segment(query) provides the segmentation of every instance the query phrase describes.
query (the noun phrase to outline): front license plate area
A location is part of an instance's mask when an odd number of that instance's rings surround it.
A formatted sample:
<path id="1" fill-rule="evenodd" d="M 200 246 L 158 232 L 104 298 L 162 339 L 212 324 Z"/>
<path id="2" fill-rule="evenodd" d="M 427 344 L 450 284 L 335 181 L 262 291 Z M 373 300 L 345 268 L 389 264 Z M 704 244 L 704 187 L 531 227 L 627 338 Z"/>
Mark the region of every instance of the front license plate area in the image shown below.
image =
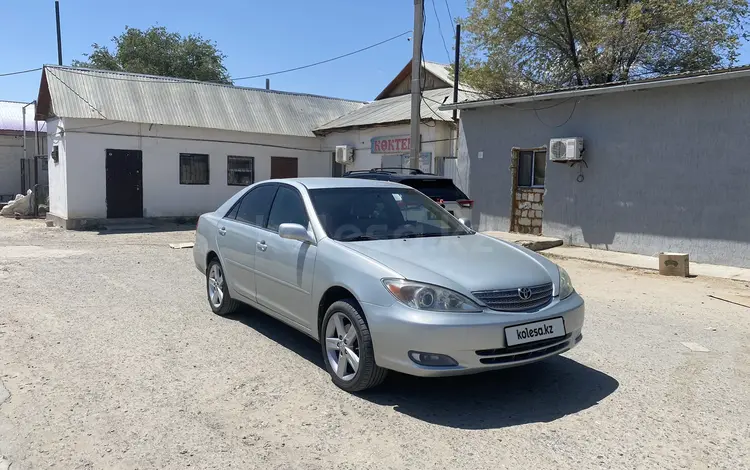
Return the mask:
<path id="1" fill-rule="evenodd" d="M 562 317 L 558 317 L 541 321 L 506 327 L 505 332 L 507 346 L 512 346 L 534 342 L 552 338 L 561 337 L 565 335 L 565 329 Z"/>

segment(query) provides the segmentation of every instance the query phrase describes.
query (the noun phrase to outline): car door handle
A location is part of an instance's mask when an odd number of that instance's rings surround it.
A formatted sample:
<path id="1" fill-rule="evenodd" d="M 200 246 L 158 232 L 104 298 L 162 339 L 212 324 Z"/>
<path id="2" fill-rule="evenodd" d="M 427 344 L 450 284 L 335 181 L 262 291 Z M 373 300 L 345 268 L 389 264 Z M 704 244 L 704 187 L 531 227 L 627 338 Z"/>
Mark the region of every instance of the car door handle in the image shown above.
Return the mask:
<path id="1" fill-rule="evenodd" d="M 226 228 L 224 227 L 220 227 L 218 231 L 219 235 L 223 236 L 226 235 Z"/>
<path id="2" fill-rule="evenodd" d="M 257 248 L 261 251 L 266 251 L 266 250 L 268 247 L 265 241 L 261 241 L 256 243 Z"/>

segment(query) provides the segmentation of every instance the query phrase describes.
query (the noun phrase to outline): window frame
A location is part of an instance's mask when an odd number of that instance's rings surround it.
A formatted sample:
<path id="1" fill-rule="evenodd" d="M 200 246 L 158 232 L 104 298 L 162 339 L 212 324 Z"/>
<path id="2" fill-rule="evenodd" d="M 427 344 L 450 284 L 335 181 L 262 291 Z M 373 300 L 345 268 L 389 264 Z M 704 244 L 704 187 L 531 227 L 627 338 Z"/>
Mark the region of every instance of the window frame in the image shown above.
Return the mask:
<path id="1" fill-rule="evenodd" d="M 290 189 L 292 191 L 296 193 L 302 203 L 305 213 L 308 219 L 306 229 L 309 230 L 312 222 L 308 208 L 305 202 L 304 198 L 299 190 L 295 187 L 287 184 L 279 183 L 277 186 L 277 190 L 271 203 L 268 213 L 266 217 L 265 223 L 263 228 L 268 231 L 272 233 L 278 234 L 278 230 L 268 228 L 268 223 L 270 220 L 270 214 L 274 204 L 278 195 L 278 191 L 282 188 Z"/>
<path id="2" fill-rule="evenodd" d="M 255 157 L 249 156 L 231 155 L 227 155 L 227 186 L 235 186 L 246 187 L 251 185 L 255 183 Z M 251 180 L 249 184 L 234 183 L 230 182 L 230 159 L 238 159 L 249 160 L 251 168 L 250 170 L 251 174 Z"/>
<path id="3" fill-rule="evenodd" d="M 277 183 L 263 183 L 253 187 L 247 191 L 236 201 L 222 218 L 252 227 L 267 230 L 266 226 L 268 221 L 268 217 L 272 206 L 275 199 L 279 184 Z M 274 188 L 275 191 L 270 203 L 267 211 L 264 216 L 264 225 L 259 225 L 236 219 L 237 213 L 235 213 L 233 218 L 229 216 L 234 212 L 238 210 L 240 205 L 246 197 L 256 190 L 266 187 Z"/>
<path id="4" fill-rule="evenodd" d="M 210 185 L 210 155 L 208 154 L 183 152 L 179 153 L 178 165 L 178 169 L 179 185 Z M 182 173 L 183 157 L 192 159 L 196 157 L 206 157 L 206 182 L 183 182 Z"/>
<path id="5" fill-rule="evenodd" d="M 546 172 L 547 152 L 547 148 L 527 148 L 518 150 L 518 161 L 516 165 L 516 177 L 515 179 L 516 187 L 521 188 L 528 188 L 532 189 L 534 188 L 541 189 L 545 188 L 546 180 Z M 523 153 L 530 153 L 531 153 L 530 185 L 521 185 L 519 182 L 519 178 L 521 166 L 521 158 Z M 540 153 L 545 153 L 545 168 L 544 183 L 540 185 L 534 184 L 536 171 L 536 155 Z"/>

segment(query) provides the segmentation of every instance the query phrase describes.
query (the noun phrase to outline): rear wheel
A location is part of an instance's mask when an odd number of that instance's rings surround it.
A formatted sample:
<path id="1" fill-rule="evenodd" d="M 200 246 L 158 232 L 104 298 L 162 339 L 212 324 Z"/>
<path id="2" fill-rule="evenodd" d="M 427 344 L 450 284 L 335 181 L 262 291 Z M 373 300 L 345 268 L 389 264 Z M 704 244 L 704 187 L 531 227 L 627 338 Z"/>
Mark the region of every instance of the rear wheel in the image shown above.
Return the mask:
<path id="1" fill-rule="evenodd" d="M 207 295 L 209 303 L 213 312 L 219 315 L 224 316 L 234 312 L 239 308 L 240 303 L 230 297 L 223 269 L 221 264 L 218 259 L 213 259 L 209 264 L 207 270 Z"/>
<path id="2" fill-rule="evenodd" d="M 373 345 L 368 326 L 358 304 L 352 298 L 334 302 L 328 309 L 321 325 L 321 330 L 320 334 L 325 366 L 337 386 L 348 392 L 358 392 L 379 385 L 386 378 L 387 370 L 379 367 L 375 362 Z"/>

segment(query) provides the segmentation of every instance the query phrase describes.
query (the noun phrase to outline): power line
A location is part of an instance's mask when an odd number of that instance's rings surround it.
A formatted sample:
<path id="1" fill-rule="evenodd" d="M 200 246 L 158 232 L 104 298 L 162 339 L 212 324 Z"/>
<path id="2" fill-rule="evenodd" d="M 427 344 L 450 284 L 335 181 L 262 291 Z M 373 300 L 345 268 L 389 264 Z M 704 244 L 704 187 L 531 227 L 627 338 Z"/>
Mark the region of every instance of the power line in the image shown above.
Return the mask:
<path id="1" fill-rule="evenodd" d="M 445 3 L 449 16 L 453 30 L 455 36 L 456 31 L 456 27 L 453 18 L 453 16 L 450 9 L 448 0 L 445 0 Z"/>
<path id="2" fill-rule="evenodd" d="M 65 82 L 56 75 L 49 69 L 46 71 L 55 78 L 62 84 L 88 105 L 99 114 L 102 118 L 107 119 L 105 115 L 97 108 L 84 98 Z"/>
<path id="3" fill-rule="evenodd" d="M 435 0 L 431 0 L 433 8 L 436 18 L 440 37 L 442 41 L 446 54 L 448 58 L 448 63 L 451 63 L 451 60 L 450 53 L 447 46 L 442 29 L 441 23 L 439 17 L 436 7 L 435 2 Z"/>
<path id="4" fill-rule="evenodd" d="M 308 68 L 341 59 L 373 48 L 404 36 L 413 32 L 409 30 L 397 35 L 376 43 L 348 53 L 324 60 L 309 64 L 292 68 L 269 73 L 235 78 L 229 77 L 233 81 L 237 81 L 272 76 Z M 124 81 L 136 82 L 159 83 L 181 83 L 185 81 L 198 81 L 196 80 L 184 79 L 176 77 L 154 77 L 150 79 L 141 79 L 126 77 L 110 77 L 102 76 L 101 78 Z M 74 70 L 65 70 L 72 73 L 82 73 L 82 72 Z M 114 70 L 108 72 L 121 73 L 128 73 Z M 108 70 L 101 70 L 107 73 Z M 200 82 L 203 83 L 212 83 L 210 82 Z M 42 70 L 40 68 L 34 70 Z"/>
<path id="5" fill-rule="evenodd" d="M 328 59 L 305 65 L 275 72 L 242 77 L 231 79 L 235 81 L 266 77 L 290 72 L 304 69 L 330 62 L 346 57 L 368 50 L 396 39 L 412 32 L 413 31 L 409 30 L 379 42 L 354 51 Z"/>
<path id="6" fill-rule="evenodd" d="M 25 70 L 13 72 L 4 73 L 0 74 L 0 77 L 10 76 L 15 75 L 33 72 L 42 70 L 41 66 L 40 68 L 37 68 Z"/>

